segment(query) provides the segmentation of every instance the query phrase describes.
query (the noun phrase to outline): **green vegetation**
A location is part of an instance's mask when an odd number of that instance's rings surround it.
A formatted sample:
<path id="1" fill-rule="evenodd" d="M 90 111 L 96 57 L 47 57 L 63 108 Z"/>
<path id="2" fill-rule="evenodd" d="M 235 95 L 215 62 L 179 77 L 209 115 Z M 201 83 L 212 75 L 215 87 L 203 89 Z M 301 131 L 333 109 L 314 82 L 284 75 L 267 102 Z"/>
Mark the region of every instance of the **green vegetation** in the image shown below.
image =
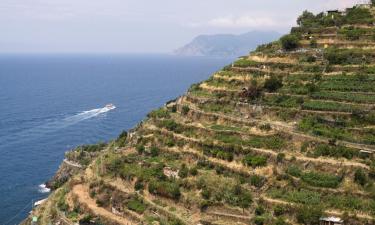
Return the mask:
<path id="1" fill-rule="evenodd" d="M 239 67 L 254 67 L 259 65 L 259 63 L 257 62 L 246 59 L 239 59 L 238 61 L 234 62 L 234 66 Z"/>
<path id="2" fill-rule="evenodd" d="M 164 108 L 160 108 L 160 109 L 155 110 L 149 113 L 148 116 L 148 117 L 153 118 L 169 118 L 170 116 L 168 110 Z"/>
<path id="3" fill-rule="evenodd" d="M 288 35 L 286 35 L 281 38 L 280 41 L 283 49 L 288 50 L 286 51 L 294 50 L 299 47 L 299 39 L 296 35 L 290 34 Z"/>
<path id="4" fill-rule="evenodd" d="M 165 197 L 170 198 L 177 200 L 180 198 L 181 194 L 180 190 L 179 185 L 173 182 L 152 180 L 154 181 L 152 181 L 150 182 L 148 188 L 149 192 L 153 194 L 158 195 Z"/>
<path id="5" fill-rule="evenodd" d="M 323 212 L 322 208 L 310 206 L 302 206 L 297 209 L 297 221 L 302 224 L 311 225 L 318 225 L 319 223 L 319 219 L 323 216 Z"/>
<path id="6" fill-rule="evenodd" d="M 302 172 L 298 167 L 294 166 L 290 166 L 287 171 L 287 173 L 293 176 L 301 178 L 303 181 L 312 186 L 319 187 L 333 188 L 337 188 L 338 186 L 341 182 L 342 178 L 334 175 L 327 174 L 316 172 L 311 171 L 309 172 Z"/>
<path id="7" fill-rule="evenodd" d="M 147 207 L 142 200 L 135 198 L 126 203 L 127 208 L 138 213 L 139 214 L 143 214 Z"/>
<path id="8" fill-rule="evenodd" d="M 266 166 L 267 162 L 267 158 L 263 156 L 252 155 L 250 154 L 244 157 L 243 163 L 248 166 L 254 167 L 259 167 Z"/>
<path id="9" fill-rule="evenodd" d="M 274 76 L 271 76 L 270 78 L 265 81 L 264 88 L 270 92 L 274 92 L 281 88 L 283 86 L 282 79 L 282 78 Z"/>

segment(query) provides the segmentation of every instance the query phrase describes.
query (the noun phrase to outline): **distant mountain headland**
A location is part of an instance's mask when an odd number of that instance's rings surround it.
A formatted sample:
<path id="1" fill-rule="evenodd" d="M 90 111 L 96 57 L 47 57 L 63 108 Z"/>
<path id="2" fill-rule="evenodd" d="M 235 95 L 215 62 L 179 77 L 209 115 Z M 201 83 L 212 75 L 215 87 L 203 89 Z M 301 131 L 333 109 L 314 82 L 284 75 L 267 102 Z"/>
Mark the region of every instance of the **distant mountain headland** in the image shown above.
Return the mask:
<path id="1" fill-rule="evenodd" d="M 258 45 L 266 43 L 276 39 L 281 36 L 278 32 L 272 31 L 253 31 L 238 35 L 228 34 L 206 35 L 201 35 L 195 38 L 191 42 L 173 52 L 178 55 L 201 56 L 239 56 L 244 55 L 249 53 L 249 51 L 255 49 Z"/>

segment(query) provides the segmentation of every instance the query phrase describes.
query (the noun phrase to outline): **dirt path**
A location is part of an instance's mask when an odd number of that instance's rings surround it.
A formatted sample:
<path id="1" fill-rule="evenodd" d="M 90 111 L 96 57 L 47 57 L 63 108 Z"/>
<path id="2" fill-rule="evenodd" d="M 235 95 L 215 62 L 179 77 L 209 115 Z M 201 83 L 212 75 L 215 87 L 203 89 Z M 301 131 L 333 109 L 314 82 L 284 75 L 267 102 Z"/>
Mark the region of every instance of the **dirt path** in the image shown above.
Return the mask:
<path id="1" fill-rule="evenodd" d="M 80 184 L 73 187 L 72 192 L 77 198 L 80 204 L 84 204 L 85 205 L 97 215 L 108 219 L 122 225 L 135 225 L 137 224 L 123 217 L 118 216 L 110 212 L 103 208 L 97 206 L 95 200 L 90 197 L 88 192 L 88 188 L 85 186 Z"/>

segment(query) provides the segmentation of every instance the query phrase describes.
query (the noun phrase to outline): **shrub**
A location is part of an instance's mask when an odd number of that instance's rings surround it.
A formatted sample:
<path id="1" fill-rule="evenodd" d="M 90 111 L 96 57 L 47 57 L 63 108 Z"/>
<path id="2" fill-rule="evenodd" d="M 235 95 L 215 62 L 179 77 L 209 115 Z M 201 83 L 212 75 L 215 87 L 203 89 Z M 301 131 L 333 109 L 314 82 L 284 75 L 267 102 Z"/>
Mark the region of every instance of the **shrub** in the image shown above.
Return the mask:
<path id="1" fill-rule="evenodd" d="M 180 176 L 178 177 L 185 178 L 188 176 L 189 170 L 185 164 L 182 164 L 181 168 L 180 169 L 178 174 Z"/>
<path id="2" fill-rule="evenodd" d="M 289 225 L 289 223 L 288 223 L 282 218 L 277 218 L 277 219 L 274 223 L 274 225 Z"/>
<path id="3" fill-rule="evenodd" d="M 138 153 L 139 154 L 143 154 L 145 150 L 145 147 L 142 145 L 138 145 L 137 144 L 136 149 Z"/>
<path id="4" fill-rule="evenodd" d="M 252 81 L 249 87 L 244 89 L 241 93 L 240 96 L 241 98 L 245 98 L 250 100 L 254 100 L 259 99 L 262 95 L 262 87 L 260 87 L 256 81 L 257 80 L 252 80 Z"/>
<path id="5" fill-rule="evenodd" d="M 256 187 L 259 188 L 263 186 L 265 182 L 265 178 L 262 177 L 257 175 L 253 175 L 250 177 L 250 181 L 249 182 L 251 185 Z"/>
<path id="6" fill-rule="evenodd" d="M 284 206 L 278 205 L 276 205 L 274 209 L 274 214 L 277 218 L 278 217 L 284 214 L 285 214 L 286 209 L 285 211 Z"/>
<path id="7" fill-rule="evenodd" d="M 182 107 L 182 113 L 183 115 L 187 115 L 190 110 L 189 106 L 185 105 L 183 106 Z"/>
<path id="8" fill-rule="evenodd" d="M 125 131 L 123 131 L 116 140 L 117 145 L 121 148 L 122 147 L 124 147 L 127 139 L 127 132 Z"/>
<path id="9" fill-rule="evenodd" d="M 270 124 L 269 123 L 265 123 L 265 124 L 260 125 L 259 129 L 265 131 L 270 131 L 272 128 Z"/>
<path id="10" fill-rule="evenodd" d="M 139 179 L 137 179 L 136 183 L 135 181 L 134 189 L 137 191 L 143 190 L 144 189 L 144 185 L 143 180 Z"/>
<path id="11" fill-rule="evenodd" d="M 314 39 L 313 38 L 310 42 L 310 47 L 313 48 L 317 48 L 318 46 L 318 44 L 316 40 Z"/>
<path id="12" fill-rule="evenodd" d="M 257 216 L 259 217 L 255 217 L 254 222 L 255 225 L 263 225 L 265 222 L 265 218 L 263 217 Z"/>
<path id="13" fill-rule="evenodd" d="M 258 206 L 255 210 L 255 214 L 259 216 L 264 214 L 265 213 L 265 209 L 261 206 Z"/>
<path id="14" fill-rule="evenodd" d="M 243 159 L 244 164 L 255 168 L 255 167 L 259 167 L 266 166 L 267 162 L 267 158 L 263 156 L 255 156 L 250 154 L 246 156 L 245 155 L 244 161 Z"/>
<path id="15" fill-rule="evenodd" d="M 282 78 L 280 78 L 275 76 L 271 76 L 270 78 L 265 81 L 264 88 L 270 92 L 274 92 L 281 88 L 283 86 L 282 82 Z"/>
<path id="16" fill-rule="evenodd" d="M 365 173 L 362 169 L 357 169 L 355 172 L 354 177 L 354 181 L 359 184 L 363 186 L 367 183 L 368 179 L 366 174 Z"/>
<path id="17" fill-rule="evenodd" d="M 287 170 L 287 173 L 291 175 L 291 176 L 300 177 L 302 173 L 301 169 L 296 166 L 289 166 Z"/>
<path id="18" fill-rule="evenodd" d="M 245 191 L 241 191 L 240 196 L 239 194 L 239 199 L 238 206 L 242 208 L 244 210 L 245 208 L 249 208 L 251 206 L 252 202 L 252 196 L 250 192 Z"/>
<path id="19" fill-rule="evenodd" d="M 297 20 L 297 24 L 302 27 L 308 26 L 307 27 L 313 26 L 311 25 L 316 22 L 316 18 L 314 14 L 306 10 L 305 10 L 302 15 L 299 16 Z"/>
<path id="20" fill-rule="evenodd" d="M 154 180 L 149 183 L 148 189 L 150 193 L 177 200 L 180 198 L 181 194 L 180 189 L 178 184 L 172 182 L 164 181 L 156 181 Z"/>
<path id="21" fill-rule="evenodd" d="M 211 195 L 210 191 L 207 189 L 203 189 L 201 193 L 202 197 L 207 200 L 210 199 Z"/>
<path id="22" fill-rule="evenodd" d="M 290 34 L 288 35 L 286 35 L 281 38 L 280 41 L 283 48 L 284 49 L 288 51 L 291 50 L 293 50 L 299 47 L 299 39 L 296 35 Z"/>
<path id="23" fill-rule="evenodd" d="M 358 23 L 367 24 L 371 23 L 374 20 L 371 13 L 369 9 L 357 7 L 354 7 L 347 10 L 347 14 L 345 18 L 345 19 L 347 23 L 356 24 Z"/>
<path id="24" fill-rule="evenodd" d="M 320 187 L 335 188 L 340 184 L 341 180 L 341 178 L 340 177 L 328 174 L 313 172 L 302 173 L 301 179 L 305 182 L 313 186 Z"/>
<path id="25" fill-rule="evenodd" d="M 150 150 L 150 153 L 152 157 L 154 157 L 158 156 L 160 151 L 158 147 L 154 146 L 152 146 Z"/>
<path id="26" fill-rule="evenodd" d="M 316 157 L 322 156 L 339 157 L 343 157 L 348 159 L 352 159 L 353 157 L 358 156 L 358 151 L 354 149 L 342 146 L 330 145 L 324 144 L 320 144 L 314 148 L 314 150 L 313 155 Z"/>
<path id="27" fill-rule="evenodd" d="M 276 160 L 278 164 L 279 163 L 283 162 L 283 161 L 285 158 L 285 154 L 283 153 L 278 153 L 277 156 Z"/>
<path id="28" fill-rule="evenodd" d="M 298 208 L 296 217 L 298 222 L 307 225 L 318 225 L 319 223 L 319 219 L 323 216 L 323 212 L 322 207 L 305 206 L 301 206 L 303 207 Z"/>
<path id="29" fill-rule="evenodd" d="M 196 166 L 193 167 L 189 170 L 191 171 L 189 171 L 192 176 L 196 176 L 198 174 L 198 170 Z"/>
<path id="30" fill-rule="evenodd" d="M 137 199 L 133 199 L 131 200 L 126 204 L 127 208 L 138 213 L 139 214 L 144 214 L 142 213 L 146 210 L 147 206 L 142 202 L 144 201 Z"/>
<path id="31" fill-rule="evenodd" d="M 160 108 L 160 109 L 155 110 L 149 113 L 148 116 L 148 117 L 153 118 L 169 118 L 170 116 L 168 110 L 164 108 Z"/>

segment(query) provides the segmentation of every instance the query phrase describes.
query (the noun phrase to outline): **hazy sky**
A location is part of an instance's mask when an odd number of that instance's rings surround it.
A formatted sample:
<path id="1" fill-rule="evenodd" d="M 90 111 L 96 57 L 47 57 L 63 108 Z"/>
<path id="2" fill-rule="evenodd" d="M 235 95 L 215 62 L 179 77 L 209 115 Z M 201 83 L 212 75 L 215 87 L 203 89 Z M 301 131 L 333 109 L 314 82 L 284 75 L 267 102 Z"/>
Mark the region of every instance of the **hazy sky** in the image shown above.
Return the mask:
<path id="1" fill-rule="evenodd" d="M 296 18 L 305 8 L 316 13 L 327 9 L 342 8 L 362 1 L 359 0 L 0 0 L 0 53 L 9 52 L 137 52 L 168 52 L 188 42 L 197 35 L 202 34 L 229 33 L 240 33 L 255 30 L 274 30 L 285 33 L 295 22 Z"/>

